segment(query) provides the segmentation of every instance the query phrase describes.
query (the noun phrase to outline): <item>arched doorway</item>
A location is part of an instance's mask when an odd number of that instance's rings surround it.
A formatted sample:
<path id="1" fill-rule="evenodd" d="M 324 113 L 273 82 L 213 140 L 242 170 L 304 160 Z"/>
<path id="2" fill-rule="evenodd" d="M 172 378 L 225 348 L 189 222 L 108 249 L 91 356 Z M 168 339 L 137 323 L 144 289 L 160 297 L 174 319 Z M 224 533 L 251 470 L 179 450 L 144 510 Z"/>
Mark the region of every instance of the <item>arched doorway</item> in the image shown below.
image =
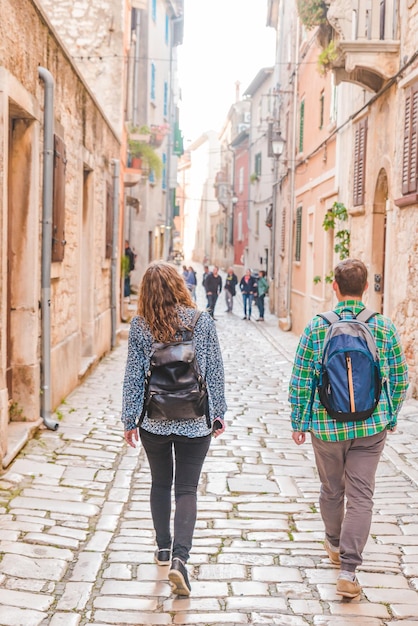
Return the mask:
<path id="1" fill-rule="evenodd" d="M 388 180 L 386 171 L 383 167 L 379 172 L 376 184 L 373 207 L 372 228 L 371 264 L 369 278 L 369 306 L 378 312 L 383 313 L 385 293 L 384 292 L 384 273 L 386 249 L 386 232 L 387 218 L 386 214 L 388 195 Z"/>

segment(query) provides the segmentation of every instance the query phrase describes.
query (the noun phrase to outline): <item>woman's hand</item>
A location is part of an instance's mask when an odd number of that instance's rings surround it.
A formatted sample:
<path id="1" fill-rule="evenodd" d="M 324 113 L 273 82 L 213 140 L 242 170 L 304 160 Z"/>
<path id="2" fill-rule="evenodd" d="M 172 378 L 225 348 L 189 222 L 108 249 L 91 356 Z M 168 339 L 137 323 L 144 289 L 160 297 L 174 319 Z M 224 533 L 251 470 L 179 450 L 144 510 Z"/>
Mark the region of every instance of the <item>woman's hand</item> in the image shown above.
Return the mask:
<path id="1" fill-rule="evenodd" d="M 225 423 L 223 419 L 221 418 L 216 418 L 213 423 L 212 432 L 213 437 L 217 438 L 219 436 L 225 431 Z"/>
<path id="2" fill-rule="evenodd" d="M 136 443 L 139 439 L 138 428 L 136 428 L 132 430 L 127 430 L 124 432 L 124 436 L 125 440 L 131 447 L 136 448 Z"/>

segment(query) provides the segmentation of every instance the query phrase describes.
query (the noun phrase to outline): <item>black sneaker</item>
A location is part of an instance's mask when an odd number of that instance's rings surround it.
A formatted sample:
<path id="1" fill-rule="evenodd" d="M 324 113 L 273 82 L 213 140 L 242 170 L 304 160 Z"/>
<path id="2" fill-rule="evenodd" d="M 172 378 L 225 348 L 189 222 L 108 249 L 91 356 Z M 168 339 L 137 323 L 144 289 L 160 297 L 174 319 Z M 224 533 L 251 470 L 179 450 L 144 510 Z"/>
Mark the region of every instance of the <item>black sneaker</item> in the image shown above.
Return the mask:
<path id="1" fill-rule="evenodd" d="M 160 565 L 168 566 L 170 564 L 171 556 L 171 549 L 157 549 L 154 554 L 154 559 L 157 564 Z"/>
<path id="2" fill-rule="evenodd" d="M 191 586 L 189 582 L 188 577 L 187 570 L 184 563 L 178 557 L 174 557 L 171 566 L 168 576 L 170 583 L 172 587 L 172 592 L 177 595 L 184 596 L 189 596 L 191 591 Z"/>

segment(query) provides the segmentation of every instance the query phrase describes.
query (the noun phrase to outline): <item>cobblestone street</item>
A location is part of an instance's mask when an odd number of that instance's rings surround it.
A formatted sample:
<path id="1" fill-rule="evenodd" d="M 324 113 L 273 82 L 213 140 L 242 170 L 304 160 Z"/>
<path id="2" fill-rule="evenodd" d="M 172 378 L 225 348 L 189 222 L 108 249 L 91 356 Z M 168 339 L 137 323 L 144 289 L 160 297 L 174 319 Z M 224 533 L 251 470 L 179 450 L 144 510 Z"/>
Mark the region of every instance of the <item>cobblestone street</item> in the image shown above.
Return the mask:
<path id="1" fill-rule="evenodd" d="M 166 568 L 153 564 L 154 543 L 149 504 L 150 474 L 142 449 L 129 449 L 124 443 L 120 419 L 121 393 L 127 346 L 126 338 L 58 409 L 61 425 L 57 432 L 43 430 L 30 441 L 0 478 L 0 622 L 1 626 L 158 625 L 225 625 L 260 624 L 290 626 L 418 626 L 418 449 L 417 438 L 418 402 L 408 401 L 402 410 L 398 432 L 390 436 L 378 471 L 372 531 L 357 578 L 364 589 L 360 597 L 347 602 L 334 593 L 338 569 L 331 565 L 323 548 L 323 527 L 318 509 L 319 486 L 310 443 L 298 447 L 291 441 L 287 389 L 297 336 L 278 330 L 277 319 L 267 313 L 264 325 L 243 320 L 239 299 L 235 300 L 234 315 L 225 314 L 223 292 L 216 307 L 217 327 L 225 361 L 228 409 L 226 433 L 213 442 L 204 466 L 199 495 L 198 519 L 189 567 L 192 596 L 180 600 L 171 594 Z"/>

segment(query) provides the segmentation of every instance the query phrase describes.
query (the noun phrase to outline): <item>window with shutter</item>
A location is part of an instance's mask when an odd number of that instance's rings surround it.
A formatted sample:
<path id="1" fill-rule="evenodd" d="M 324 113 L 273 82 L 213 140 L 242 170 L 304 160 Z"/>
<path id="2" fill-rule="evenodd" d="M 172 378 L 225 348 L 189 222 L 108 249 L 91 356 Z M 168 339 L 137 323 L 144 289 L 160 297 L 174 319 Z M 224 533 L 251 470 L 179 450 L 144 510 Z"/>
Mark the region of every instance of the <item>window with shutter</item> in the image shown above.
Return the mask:
<path id="1" fill-rule="evenodd" d="M 105 241 L 105 258 L 111 258 L 112 254 L 113 244 L 113 190 L 111 185 L 108 182 L 106 185 L 106 218 Z"/>
<path id="2" fill-rule="evenodd" d="M 403 155 L 402 178 L 402 192 L 404 195 L 417 192 L 418 188 L 417 180 L 418 176 L 418 131 L 417 127 L 418 123 L 418 82 L 407 91 L 405 102 L 404 136 L 403 141 Z"/>
<path id="3" fill-rule="evenodd" d="M 300 205 L 296 210 L 296 221 L 295 244 L 295 261 L 300 263 L 301 257 L 301 251 L 302 229 L 302 208 Z"/>
<path id="4" fill-rule="evenodd" d="M 59 136 L 54 135 L 54 164 L 53 187 L 53 206 L 52 229 L 52 256 L 51 258 L 53 262 L 61 262 L 64 258 L 65 236 L 65 181 L 66 159 L 66 150 L 64 142 Z"/>
<path id="5" fill-rule="evenodd" d="M 281 242 L 280 251 L 281 255 L 283 256 L 285 255 L 286 233 L 286 215 L 287 211 L 285 206 L 282 207 L 281 231 L 280 244 Z"/>
<path id="6" fill-rule="evenodd" d="M 163 163 L 162 172 L 162 189 L 165 190 L 167 189 L 167 157 L 166 153 L 162 153 L 162 165 Z"/>
<path id="7" fill-rule="evenodd" d="M 300 104 L 299 128 L 299 152 L 303 152 L 304 138 L 304 124 L 305 106 L 305 102 L 303 99 Z"/>
<path id="8" fill-rule="evenodd" d="M 154 62 L 152 62 L 151 65 L 151 76 L 150 95 L 151 101 L 155 102 L 156 96 L 156 67 Z"/>
<path id="9" fill-rule="evenodd" d="M 320 95 L 320 103 L 319 101 L 320 109 L 319 128 L 320 129 L 322 129 L 324 125 L 324 112 L 325 96 L 324 91 L 323 89 Z"/>
<path id="10" fill-rule="evenodd" d="M 354 139 L 354 165 L 353 188 L 353 205 L 356 206 L 364 204 L 365 178 L 366 155 L 367 139 L 367 117 L 356 125 Z"/>
<path id="11" fill-rule="evenodd" d="M 257 176 L 261 176 L 262 164 L 262 157 L 261 152 L 255 155 L 255 173 Z"/>

